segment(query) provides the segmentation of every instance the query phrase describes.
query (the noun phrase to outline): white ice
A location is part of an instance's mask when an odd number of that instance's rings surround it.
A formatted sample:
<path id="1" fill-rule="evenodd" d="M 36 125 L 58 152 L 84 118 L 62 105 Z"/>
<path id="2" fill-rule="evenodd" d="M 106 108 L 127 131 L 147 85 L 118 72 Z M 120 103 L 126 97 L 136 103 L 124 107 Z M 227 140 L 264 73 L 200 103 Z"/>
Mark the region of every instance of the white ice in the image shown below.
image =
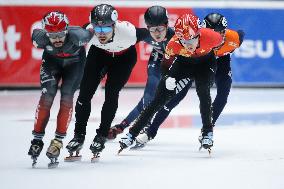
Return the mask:
<path id="1" fill-rule="evenodd" d="M 44 139 L 45 146 L 38 160 L 37 168 L 31 168 L 32 161 L 27 154 L 31 142 L 35 109 L 39 99 L 40 91 L 0 91 L 0 118 L 1 122 L 0 131 L 1 152 L 0 161 L 0 189 L 58 189 L 111 189 L 115 188 L 130 189 L 173 189 L 197 189 L 201 188 L 220 189 L 284 189 L 284 93 L 284 89 L 232 89 L 229 101 L 214 130 L 214 145 L 211 158 L 206 150 L 198 151 L 199 145 L 197 138 L 200 132 L 200 121 L 197 96 L 193 88 L 177 108 L 173 110 L 170 119 L 176 120 L 176 125 L 165 125 L 159 131 L 157 137 L 143 149 L 138 151 L 123 151 L 118 157 L 117 152 L 119 148 L 118 139 L 107 143 L 99 162 L 94 164 L 90 163 L 91 154 L 89 147 L 99 123 L 100 112 L 104 97 L 103 90 L 93 97 L 91 118 L 87 130 L 85 145 L 81 153 L 83 157 L 82 162 L 70 163 L 63 162 L 63 158 L 68 155 L 67 149 L 63 148 L 59 159 L 60 163 L 58 169 L 47 169 L 49 159 L 44 155 L 50 141 L 54 136 L 55 125 L 59 102 L 59 93 L 57 96 L 52 107 L 51 116 Z M 118 112 L 114 123 L 121 121 L 136 104 L 142 94 L 143 90 L 122 90 L 120 96 Z M 193 121 L 190 127 L 184 128 L 179 128 L 179 116 L 191 117 Z M 73 119 L 68 130 L 68 134 L 64 142 L 64 147 L 73 136 L 74 123 Z"/>

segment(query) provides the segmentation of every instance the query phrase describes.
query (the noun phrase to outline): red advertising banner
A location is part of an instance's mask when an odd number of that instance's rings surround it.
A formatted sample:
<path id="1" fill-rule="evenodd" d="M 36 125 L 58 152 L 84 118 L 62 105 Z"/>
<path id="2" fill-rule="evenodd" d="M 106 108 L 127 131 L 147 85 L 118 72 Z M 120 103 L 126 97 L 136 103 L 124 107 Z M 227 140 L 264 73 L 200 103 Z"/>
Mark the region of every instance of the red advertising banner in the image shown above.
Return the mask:
<path id="1" fill-rule="evenodd" d="M 46 12 L 57 10 L 64 12 L 68 17 L 71 25 L 79 25 L 81 26 L 88 22 L 89 13 L 93 7 L 78 7 L 56 6 L 1 6 L 0 9 L 0 86 L 39 86 L 39 71 L 41 60 L 42 50 L 33 47 L 31 39 L 31 34 L 33 29 L 40 26 L 41 19 Z M 143 43 L 137 44 L 138 56 L 138 61 L 132 73 L 130 80 L 128 81 L 128 85 L 142 86 L 145 82 L 147 76 L 146 69 L 147 61 L 152 47 Z M 144 13 L 147 8 L 128 8 L 120 7 L 117 8 L 119 15 L 119 20 L 126 20 L 138 27 L 145 27 L 143 17 Z M 190 9 L 170 8 L 168 9 L 170 21 L 170 26 L 172 26 L 179 14 L 193 11 Z"/>

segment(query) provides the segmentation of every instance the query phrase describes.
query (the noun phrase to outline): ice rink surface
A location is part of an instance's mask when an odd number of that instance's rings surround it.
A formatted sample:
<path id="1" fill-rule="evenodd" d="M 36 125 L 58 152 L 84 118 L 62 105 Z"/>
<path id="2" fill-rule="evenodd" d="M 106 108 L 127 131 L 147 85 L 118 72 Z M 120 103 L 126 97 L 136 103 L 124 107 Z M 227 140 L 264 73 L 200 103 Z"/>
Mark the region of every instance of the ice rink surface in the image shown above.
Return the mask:
<path id="1" fill-rule="evenodd" d="M 211 158 L 206 150 L 198 151 L 199 145 L 198 141 L 201 125 L 198 106 L 198 100 L 194 89 L 191 89 L 187 96 L 177 108 L 172 111 L 171 116 L 159 131 L 157 137 L 144 148 L 138 151 L 125 150 L 118 157 L 117 152 L 119 148 L 118 139 L 107 143 L 99 162 L 94 164 L 90 163 L 91 154 L 89 147 L 99 124 L 101 107 L 104 99 L 103 89 L 94 96 L 92 103 L 92 111 L 87 131 L 85 145 L 81 153 L 83 157 L 82 162 L 70 163 L 63 162 L 63 157 L 69 154 L 65 148 L 67 143 L 73 136 L 74 118 L 71 122 L 59 159 L 60 163 L 58 169 L 47 169 L 48 159 L 45 155 L 46 150 L 54 134 L 59 101 L 59 92 L 52 107 L 51 116 L 44 139 L 45 146 L 38 160 L 37 168 L 31 168 L 32 161 L 27 154 L 32 136 L 35 109 L 40 95 L 40 91 L 0 91 L 0 118 L 1 122 L 0 131 L 1 150 L 0 173 L 0 189 L 68 189 L 111 189 L 115 188 L 128 189 L 204 189 L 284 189 L 284 89 L 232 89 L 229 101 L 214 130 L 214 145 Z M 142 94 L 142 90 L 128 90 L 121 91 L 118 111 L 114 123 L 120 122 L 137 103 Z M 211 94 L 214 98 L 215 89 Z"/>

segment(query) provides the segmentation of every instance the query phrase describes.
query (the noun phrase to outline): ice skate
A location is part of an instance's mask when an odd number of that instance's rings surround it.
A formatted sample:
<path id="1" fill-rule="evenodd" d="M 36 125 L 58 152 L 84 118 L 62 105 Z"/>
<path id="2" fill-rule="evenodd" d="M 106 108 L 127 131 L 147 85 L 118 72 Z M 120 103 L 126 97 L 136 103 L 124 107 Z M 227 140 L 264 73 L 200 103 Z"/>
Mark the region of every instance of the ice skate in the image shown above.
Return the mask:
<path id="1" fill-rule="evenodd" d="M 85 137 L 83 136 L 77 136 L 75 135 L 73 139 L 70 141 L 66 147 L 68 149 L 69 155 L 70 156 L 65 157 L 64 160 L 66 162 L 68 162 L 81 161 L 82 156 L 78 154 L 80 153 L 80 151 L 82 148 L 84 143 Z M 72 154 L 75 152 L 75 155 Z"/>
<path id="2" fill-rule="evenodd" d="M 100 154 L 105 147 L 106 138 L 102 136 L 96 135 L 94 139 L 93 140 L 92 144 L 90 146 L 90 150 L 92 151 L 93 155 L 92 159 L 91 157 L 91 162 L 94 163 L 98 161 L 99 161 L 100 155 Z"/>
<path id="3" fill-rule="evenodd" d="M 198 139 L 201 145 L 199 149 L 200 151 L 203 148 L 208 150 L 210 156 L 211 154 L 211 147 L 213 147 L 213 132 L 206 132 L 202 131 L 202 132 Z"/>
<path id="4" fill-rule="evenodd" d="M 118 152 L 119 155 L 121 151 L 125 149 L 132 145 L 135 140 L 135 138 L 129 133 L 127 133 L 125 137 L 121 138 L 120 142 L 119 140 L 120 148 Z"/>
<path id="5" fill-rule="evenodd" d="M 39 156 L 43 148 L 44 143 L 43 142 L 42 140 L 34 139 L 31 141 L 31 145 L 29 150 L 28 155 L 30 155 L 32 160 L 33 160 L 32 167 L 34 168 L 36 165 L 38 156 Z"/>
<path id="6" fill-rule="evenodd" d="M 148 128 L 150 127 L 150 123 L 148 124 L 141 130 L 139 134 L 143 134 L 147 132 Z"/>
<path id="7" fill-rule="evenodd" d="M 112 140 L 116 138 L 118 134 L 124 133 L 123 132 L 124 128 L 123 124 L 118 124 L 110 128 L 108 134 L 107 138 L 108 140 Z"/>
<path id="8" fill-rule="evenodd" d="M 58 139 L 55 139 L 51 140 L 50 146 L 48 148 L 46 153 L 47 157 L 52 161 L 48 164 L 48 168 L 54 168 L 58 167 L 59 162 L 57 161 L 57 157 L 58 158 L 60 154 L 60 150 L 62 147 L 63 146 L 62 141 L 56 140 Z"/>
<path id="9" fill-rule="evenodd" d="M 148 134 L 147 131 L 143 133 L 136 137 L 136 144 L 132 147 L 129 149 L 133 150 L 137 150 L 142 148 L 146 146 L 145 145 L 152 139 Z"/>

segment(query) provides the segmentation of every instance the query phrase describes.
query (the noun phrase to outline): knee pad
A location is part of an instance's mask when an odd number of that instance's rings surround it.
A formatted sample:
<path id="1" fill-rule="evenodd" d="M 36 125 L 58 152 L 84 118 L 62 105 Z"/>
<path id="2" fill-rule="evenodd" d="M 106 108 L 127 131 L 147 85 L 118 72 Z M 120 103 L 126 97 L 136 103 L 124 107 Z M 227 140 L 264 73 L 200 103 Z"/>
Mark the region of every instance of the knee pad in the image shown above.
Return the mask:
<path id="1" fill-rule="evenodd" d="M 72 104 L 73 106 L 73 100 L 74 96 L 70 95 L 61 94 L 61 98 L 60 103 L 67 104 Z"/>
<path id="2" fill-rule="evenodd" d="M 167 77 L 169 78 L 166 78 L 165 83 L 167 89 L 170 90 L 174 90 L 176 86 L 176 79 L 171 77 Z"/>
<path id="3" fill-rule="evenodd" d="M 44 107 L 49 109 L 49 107 L 50 109 L 53 103 L 54 98 L 56 94 L 57 93 L 44 93 L 46 94 L 42 94 L 40 98 L 40 105 L 42 105 Z"/>

